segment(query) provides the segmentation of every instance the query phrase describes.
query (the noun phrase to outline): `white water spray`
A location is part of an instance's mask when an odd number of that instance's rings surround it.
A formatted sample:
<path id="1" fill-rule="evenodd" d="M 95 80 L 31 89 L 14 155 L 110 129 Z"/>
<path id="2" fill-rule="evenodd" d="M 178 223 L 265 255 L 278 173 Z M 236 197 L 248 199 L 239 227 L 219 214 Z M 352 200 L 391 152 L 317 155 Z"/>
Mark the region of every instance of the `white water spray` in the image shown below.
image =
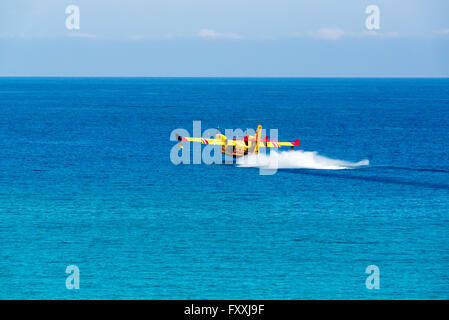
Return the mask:
<path id="1" fill-rule="evenodd" d="M 369 160 L 364 160 L 357 162 L 351 162 L 335 159 L 328 158 L 317 154 L 317 152 L 308 152 L 300 150 L 298 151 L 285 151 L 279 152 L 273 151 L 268 154 L 255 154 L 243 157 L 237 160 L 237 165 L 241 167 L 254 167 L 270 169 L 281 169 L 285 168 L 294 169 L 315 169 L 332 170 L 353 169 L 370 165 L 369 164 Z"/>

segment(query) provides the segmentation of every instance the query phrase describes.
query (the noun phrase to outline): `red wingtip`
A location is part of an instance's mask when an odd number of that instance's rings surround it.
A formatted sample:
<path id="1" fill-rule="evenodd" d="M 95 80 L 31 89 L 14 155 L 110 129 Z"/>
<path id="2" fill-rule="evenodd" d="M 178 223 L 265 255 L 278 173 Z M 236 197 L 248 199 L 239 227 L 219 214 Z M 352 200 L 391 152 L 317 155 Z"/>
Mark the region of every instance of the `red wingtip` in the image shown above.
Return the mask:
<path id="1" fill-rule="evenodd" d="M 300 140 L 298 139 L 296 139 L 293 143 L 294 146 L 300 146 Z"/>

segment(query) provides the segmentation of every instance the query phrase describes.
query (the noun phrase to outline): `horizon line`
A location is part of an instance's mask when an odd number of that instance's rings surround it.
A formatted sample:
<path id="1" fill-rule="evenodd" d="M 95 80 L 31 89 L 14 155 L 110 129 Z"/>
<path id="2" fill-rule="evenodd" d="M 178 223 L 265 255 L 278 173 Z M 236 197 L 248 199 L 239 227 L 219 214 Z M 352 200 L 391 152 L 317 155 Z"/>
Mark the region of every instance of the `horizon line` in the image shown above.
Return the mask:
<path id="1" fill-rule="evenodd" d="M 0 78 L 153 78 L 163 78 L 167 79 L 174 78 L 212 78 L 247 79 L 321 79 L 449 79 L 449 76 L 158 76 L 124 75 L 0 75 Z"/>

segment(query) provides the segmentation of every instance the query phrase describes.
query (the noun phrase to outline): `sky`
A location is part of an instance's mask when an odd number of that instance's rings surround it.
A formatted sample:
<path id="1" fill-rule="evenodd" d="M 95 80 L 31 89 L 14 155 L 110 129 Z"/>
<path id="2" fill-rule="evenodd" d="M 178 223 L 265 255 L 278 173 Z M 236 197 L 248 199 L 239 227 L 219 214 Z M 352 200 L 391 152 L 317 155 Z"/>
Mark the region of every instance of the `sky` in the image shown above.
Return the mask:
<path id="1" fill-rule="evenodd" d="M 0 5 L 0 76 L 104 76 L 199 77 L 203 76 L 226 77 L 449 77 L 449 0 L 209 0 L 1 0 Z M 369 5 L 375 5 L 379 10 L 379 29 L 367 30 L 366 21 L 371 14 L 364 12 Z M 68 5 L 76 5 L 79 9 L 79 29 L 67 29 L 66 20 L 72 12 L 66 13 Z"/>

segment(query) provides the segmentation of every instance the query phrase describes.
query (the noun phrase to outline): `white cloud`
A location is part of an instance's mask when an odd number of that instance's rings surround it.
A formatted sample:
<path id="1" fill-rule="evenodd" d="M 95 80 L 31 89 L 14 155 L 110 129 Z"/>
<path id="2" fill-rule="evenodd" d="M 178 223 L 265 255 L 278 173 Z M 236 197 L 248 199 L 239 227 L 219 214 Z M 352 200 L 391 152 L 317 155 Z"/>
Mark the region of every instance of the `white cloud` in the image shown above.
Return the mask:
<path id="1" fill-rule="evenodd" d="M 88 38 L 96 38 L 96 35 L 85 33 L 74 32 L 70 32 L 66 34 L 68 35 L 66 36 L 71 37 Z"/>
<path id="2" fill-rule="evenodd" d="M 165 39 L 172 39 L 176 37 L 174 34 L 170 33 L 166 34 L 164 36 Z"/>
<path id="3" fill-rule="evenodd" d="M 12 34 L 0 34 L 0 39 L 11 39 L 16 37 Z"/>
<path id="4" fill-rule="evenodd" d="M 373 30 L 369 31 L 367 30 L 365 30 L 359 33 L 355 33 L 347 34 L 354 37 L 374 37 L 389 38 L 396 37 L 400 34 L 397 32 L 382 32 Z"/>
<path id="5" fill-rule="evenodd" d="M 242 39 L 243 37 L 237 34 L 231 33 L 220 33 L 215 31 L 211 29 L 201 29 L 197 34 L 199 37 L 213 39 Z"/>
<path id="6" fill-rule="evenodd" d="M 336 28 L 321 28 L 317 30 L 309 33 L 309 36 L 316 38 L 331 40 L 336 40 L 342 37 L 345 33 L 343 30 Z"/>
<path id="7" fill-rule="evenodd" d="M 171 39 L 178 38 L 181 36 L 177 36 L 171 33 L 166 33 L 168 34 L 158 35 L 143 35 L 139 34 L 128 36 L 127 39 L 133 41 L 153 40 L 167 39 Z"/>
<path id="8" fill-rule="evenodd" d="M 131 40 L 135 41 L 139 41 L 145 39 L 145 36 L 141 35 L 132 35 L 128 38 Z"/>
<path id="9" fill-rule="evenodd" d="M 321 28 L 317 30 L 309 33 L 308 34 L 310 37 L 329 40 L 337 40 L 343 37 L 357 38 L 370 37 L 389 38 L 398 36 L 398 32 L 386 32 L 374 31 L 363 30 L 359 32 L 350 32 L 337 28 Z"/>
<path id="10" fill-rule="evenodd" d="M 439 32 L 436 32 L 441 35 L 449 35 L 449 28 L 447 29 L 440 30 Z"/>

